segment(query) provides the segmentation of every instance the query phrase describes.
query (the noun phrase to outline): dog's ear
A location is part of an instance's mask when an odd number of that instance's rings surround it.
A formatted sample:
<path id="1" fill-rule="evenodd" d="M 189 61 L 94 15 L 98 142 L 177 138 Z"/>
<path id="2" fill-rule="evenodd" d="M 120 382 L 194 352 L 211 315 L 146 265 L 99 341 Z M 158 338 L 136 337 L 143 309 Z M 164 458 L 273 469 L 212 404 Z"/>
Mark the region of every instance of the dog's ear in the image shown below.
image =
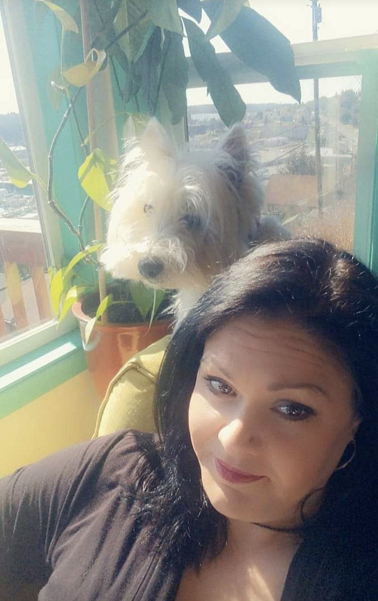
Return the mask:
<path id="1" fill-rule="evenodd" d="M 157 119 L 152 118 L 149 123 L 140 141 L 140 145 L 148 161 L 152 167 L 158 167 L 163 160 L 176 158 L 176 149 L 174 143 L 169 138 L 165 130 L 160 124 Z"/>
<path id="2" fill-rule="evenodd" d="M 220 140 L 219 148 L 229 154 L 233 160 L 232 164 L 226 174 L 233 185 L 238 186 L 242 180 L 244 174 L 250 159 L 250 156 L 245 131 L 241 124 L 235 124 L 227 133 L 224 138 Z"/>

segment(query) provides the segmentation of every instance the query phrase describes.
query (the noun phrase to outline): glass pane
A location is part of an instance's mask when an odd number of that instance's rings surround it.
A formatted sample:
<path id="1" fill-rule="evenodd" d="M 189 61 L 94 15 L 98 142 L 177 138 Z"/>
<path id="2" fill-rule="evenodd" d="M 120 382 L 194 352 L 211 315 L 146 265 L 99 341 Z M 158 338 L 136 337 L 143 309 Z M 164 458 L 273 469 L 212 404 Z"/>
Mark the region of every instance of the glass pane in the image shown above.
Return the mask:
<path id="1" fill-rule="evenodd" d="M 278 0 L 253 0 L 251 7 L 267 19 L 276 27 L 293 43 L 309 42 L 313 40 L 312 17 L 312 8 L 314 4 L 314 10 L 318 23 L 318 40 L 336 39 L 377 33 L 378 13 L 378 4 L 373 0 L 361 0 L 357 2 L 341 0 L 319 0 L 315 1 L 295 0 L 286 1 Z"/>
<path id="2" fill-rule="evenodd" d="M 348 250 L 353 250 L 353 238 L 357 169 L 358 115 L 360 98 L 361 80 L 360 76 L 319 79 L 319 121 L 317 126 L 313 80 L 302 82 L 303 101 L 301 105 L 274 90 L 269 83 L 237 86 L 248 106 L 244 122 L 251 151 L 257 156 L 260 165 L 258 175 L 265 191 L 264 214 L 274 215 L 294 234 L 315 235 L 326 239 Z M 195 91 L 190 94 L 192 103 L 188 110 L 189 142 L 191 150 L 214 148 L 225 128 L 212 104 L 201 104 L 203 90 Z M 319 142 L 317 151 L 316 136 Z"/>
<path id="3" fill-rule="evenodd" d="M 18 334 L 52 319 L 52 314 L 48 291 L 46 251 L 36 195 L 32 183 L 21 189 L 10 181 L 6 170 L 0 160 L 0 343 Z M 2 91 L 0 103 L 0 134 L 16 156 L 26 167 L 30 166 L 26 143 L 21 124 L 20 109 L 17 104 L 11 68 L 2 24 L 0 19 L 0 57 L 1 87 Z"/>

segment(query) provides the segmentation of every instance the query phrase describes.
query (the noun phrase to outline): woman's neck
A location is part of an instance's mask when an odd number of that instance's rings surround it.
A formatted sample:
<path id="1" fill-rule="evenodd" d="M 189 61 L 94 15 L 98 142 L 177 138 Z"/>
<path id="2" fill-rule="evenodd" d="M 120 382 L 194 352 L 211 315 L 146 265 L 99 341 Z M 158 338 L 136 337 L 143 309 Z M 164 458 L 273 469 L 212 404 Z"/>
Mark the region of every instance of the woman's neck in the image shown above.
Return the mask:
<path id="1" fill-rule="evenodd" d="M 280 531 L 254 524 L 250 524 L 236 520 L 228 520 L 228 535 L 227 550 L 234 554 L 253 555 L 276 549 L 294 549 L 298 548 L 302 541 L 298 535 Z"/>

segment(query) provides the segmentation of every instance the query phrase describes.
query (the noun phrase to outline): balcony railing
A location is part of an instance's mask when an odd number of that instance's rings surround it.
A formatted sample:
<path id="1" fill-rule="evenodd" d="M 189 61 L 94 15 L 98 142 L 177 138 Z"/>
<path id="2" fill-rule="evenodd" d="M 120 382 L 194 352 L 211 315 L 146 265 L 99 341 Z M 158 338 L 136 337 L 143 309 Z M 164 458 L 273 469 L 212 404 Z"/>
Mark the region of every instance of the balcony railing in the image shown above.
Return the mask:
<path id="1" fill-rule="evenodd" d="M 18 333 L 52 318 L 52 313 L 49 296 L 46 271 L 47 266 L 40 221 L 33 219 L 24 219 L 2 218 L 0 222 L 0 262 L 2 267 L 0 275 L 0 340 L 4 340 L 13 334 Z"/>

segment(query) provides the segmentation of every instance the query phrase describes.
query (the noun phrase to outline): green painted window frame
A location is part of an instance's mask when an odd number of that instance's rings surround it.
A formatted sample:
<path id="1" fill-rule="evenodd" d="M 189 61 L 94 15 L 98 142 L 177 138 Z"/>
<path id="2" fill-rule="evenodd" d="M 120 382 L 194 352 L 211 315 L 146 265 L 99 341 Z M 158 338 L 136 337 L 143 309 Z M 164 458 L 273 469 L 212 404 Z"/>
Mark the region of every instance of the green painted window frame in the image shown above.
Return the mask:
<path id="1" fill-rule="evenodd" d="M 79 331 L 75 330 L 27 354 L 27 360 L 22 357 L 0 368 L 0 419 L 14 412 L 72 378 L 86 369 L 86 365 Z"/>

